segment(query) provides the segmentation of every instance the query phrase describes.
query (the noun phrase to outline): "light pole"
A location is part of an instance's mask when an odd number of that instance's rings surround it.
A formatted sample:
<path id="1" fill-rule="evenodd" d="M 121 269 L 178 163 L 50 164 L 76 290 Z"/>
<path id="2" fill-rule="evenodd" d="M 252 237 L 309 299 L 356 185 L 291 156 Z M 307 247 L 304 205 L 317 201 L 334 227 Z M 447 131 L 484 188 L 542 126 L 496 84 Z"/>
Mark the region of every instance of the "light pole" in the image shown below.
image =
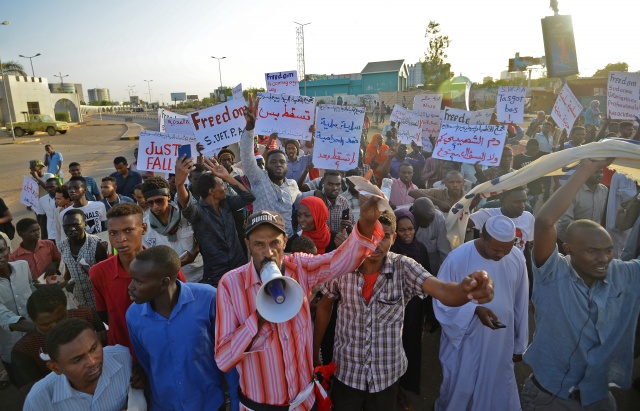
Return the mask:
<path id="1" fill-rule="evenodd" d="M 15 141 L 15 137 L 13 123 L 11 113 L 11 108 L 9 104 L 9 102 L 3 68 L 2 62 L 0 59 L 0 77 L 1 75 L 4 91 L 4 96 L 6 101 L 7 107 L 7 111 L 9 118 L 11 133 L 11 134 L 13 141 Z M 1 24 L 6 26 L 7 25 L 11 24 L 11 22 L 7 21 L 3 21 Z"/>
<path id="2" fill-rule="evenodd" d="M 146 82 L 147 82 L 148 88 L 148 92 L 149 98 L 148 107 L 151 103 L 151 95 L 150 86 L 150 82 L 154 81 L 152 80 L 142 80 Z"/>
<path id="3" fill-rule="evenodd" d="M 70 75 L 65 75 L 63 76 L 60 71 L 59 74 L 60 75 L 53 75 L 56 77 L 60 78 L 61 84 L 61 90 L 62 88 L 63 82 L 63 78 L 67 77 Z"/>
<path id="4" fill-rule="evenodd" d="M 32 77 L 35 77 L 33 66 L 32 59 L 41 55 L 42 54 L 38 53 L 37 54 L 33 56 L 29 56 L 19 55 L 19 57 L 26 58 L 27 58 L 31 61 L 30 62 L 32 70 Z"/>
<path id="5" fill-rule="evenodd" d="M 220 92 L 222 92 L 222 88 L 221 71 L 221 67 L 220 62 L 221 60 L 226 58 L 227 57 L 222 57 L 218 58 L 213 56 L 210 57 L 218 61 L 219 66 L 219 70 L 220 88 Z"/>

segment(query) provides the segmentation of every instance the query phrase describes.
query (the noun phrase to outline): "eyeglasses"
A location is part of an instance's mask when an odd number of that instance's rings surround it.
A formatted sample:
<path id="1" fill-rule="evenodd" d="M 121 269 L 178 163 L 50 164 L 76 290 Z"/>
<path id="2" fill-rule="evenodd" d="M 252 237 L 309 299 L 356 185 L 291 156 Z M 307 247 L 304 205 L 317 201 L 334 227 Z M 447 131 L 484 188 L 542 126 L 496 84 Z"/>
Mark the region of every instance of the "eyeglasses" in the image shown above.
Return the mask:
<path id="1" fill-rule="evenodd" d="M 147 206 L 151 207 L 155 204 L 157 204 L 159 206 L 161 206 L 165 204 L 165 202 L 169 199 L 166 197 L 161 197 L 163 198 L 158 198 L 154 200 L 147 200 L 146 202 Z"/>

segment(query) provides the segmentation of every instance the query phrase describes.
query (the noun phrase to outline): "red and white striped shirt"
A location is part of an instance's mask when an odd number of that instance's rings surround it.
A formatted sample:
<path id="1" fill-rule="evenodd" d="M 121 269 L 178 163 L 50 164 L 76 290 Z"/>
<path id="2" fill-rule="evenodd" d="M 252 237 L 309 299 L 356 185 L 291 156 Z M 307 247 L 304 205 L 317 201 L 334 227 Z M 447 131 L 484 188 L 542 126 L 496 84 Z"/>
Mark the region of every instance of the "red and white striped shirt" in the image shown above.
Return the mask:
<path id="1" fill-rule="evenodd" d="M 314 286 L 355 270 L 376 247 L 383 235 L 382 226 L 377 221 L 372 240 L 363 237 L 356 228 L 341 247 L 331 253 L 315 256 L 298 253 L 284 256 L 285 275 L 299 282 L 305 296 L 301 310 L 289 321 L 277 324 L 267 322 L 259 331 L 255 302 L 261 283 L 259 276 L 252 261 L 224 275 L 218 285 L 216 303 L 216 331 L 215 358 L 219 368 L 225 372 L 236 366 L 240 376 L 240 388 L 245 396 L 258 403 L 277 405 L 288 405 L 312 380 L 313 365 L 312 360 L 312 328 L 308 297 Z M 297 409 L 305 411 L 310 410 L 316 400 L 312 393 Z M 256 335 L 256 340 L 249 346 Z"/>

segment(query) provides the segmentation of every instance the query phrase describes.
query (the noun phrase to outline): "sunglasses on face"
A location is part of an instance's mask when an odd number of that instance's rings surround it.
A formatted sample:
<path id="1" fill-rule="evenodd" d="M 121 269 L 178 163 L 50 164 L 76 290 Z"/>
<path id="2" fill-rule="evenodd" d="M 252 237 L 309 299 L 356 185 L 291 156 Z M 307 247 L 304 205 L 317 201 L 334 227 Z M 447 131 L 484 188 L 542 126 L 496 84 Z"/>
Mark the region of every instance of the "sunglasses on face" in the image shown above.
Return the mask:
<path id="1" fill-rule="evenodd" d="M 168 199 L 165 197 L 161 198 L 158 198 L 154 200 L 147 200 L 146 203 L 149 207 L 151 207 L 155 204 L 159 206 L 161 206 L 165 204 L 165 203 Z"/>

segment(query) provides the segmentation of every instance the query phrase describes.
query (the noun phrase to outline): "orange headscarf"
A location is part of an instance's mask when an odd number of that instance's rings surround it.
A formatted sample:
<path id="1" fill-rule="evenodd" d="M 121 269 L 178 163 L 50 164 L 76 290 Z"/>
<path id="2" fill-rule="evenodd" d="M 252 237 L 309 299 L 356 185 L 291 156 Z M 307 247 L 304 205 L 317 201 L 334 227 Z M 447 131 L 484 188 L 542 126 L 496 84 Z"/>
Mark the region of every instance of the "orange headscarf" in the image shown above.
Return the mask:
<path id="1" fill-rule="evenodd" d="M 300 204 L 308 207 L 315 222 L 315 230 L 302 232 L 302 236 L 309 237 L 315 244 L 319 254 L 323 254 L 331 239 L 331 233 L 326 223 L 329 216 L 327 207 L 323 200 L 317 197 L 311 196 L 302 199 Z"/>

